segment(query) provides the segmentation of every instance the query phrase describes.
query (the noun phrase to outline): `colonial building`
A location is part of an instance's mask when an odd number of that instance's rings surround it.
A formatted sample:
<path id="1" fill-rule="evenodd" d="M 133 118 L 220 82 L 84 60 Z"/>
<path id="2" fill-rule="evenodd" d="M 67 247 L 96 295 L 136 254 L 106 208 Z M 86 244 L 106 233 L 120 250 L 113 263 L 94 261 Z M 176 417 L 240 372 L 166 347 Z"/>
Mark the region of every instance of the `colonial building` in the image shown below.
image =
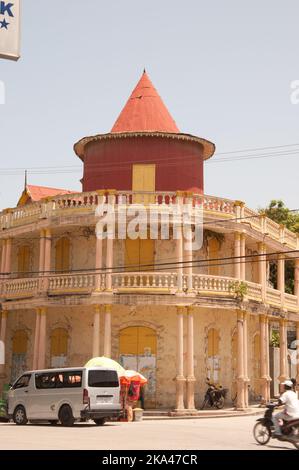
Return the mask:
<path id="1" fill-rule="evenodd" d="M 105 355 L 121 362 L 124 366 L 139 370 L 149 378 L 145 399 L 145 407 L 174 409 L 181 413 L 191 413 L 199 407 L 206 388 L 206 376 L 230 389 L 229 401 L 237 395 L 237 408 L 246 408 L 252 400 L 269 398 L 271 381 L 269 363 L 269 332 L 273 326 L 280 329 L 280 382 L 289 375 L 287 352 L 287 331 L 289 327 L 295 328 L 299 338 L 299 262 L 295 260 L 295 295 L 285 293 L 285 259 L 296 258 L 299 242 L 295 234 L 249 208 L 242 202 L 204 194 L 204 161 L 214 155 L 214 144 L 203 138 L 180 132 L 145 71 L 110 132 L 82 139 L 74 145 L 75 154 L 83 161 L 82 193 L 27 185 L 16 207 L 0 212 L 1 270 L 0 300 L 1 304 L 1 339 L 5 345 L 5 366 L 0 366 L 1 384 L 11 381 L 24 370 L 62 366 L 80 366 L 93 356 Z M 157 206 L 166 216 L 171 206 L 181 207 L 188 202 L 193 218 L 198 207 L 203 208 L 203 244 L 195 250 L 173 234 L 183 228 L 173 218 L 169 238 L 162 236 L 161 220 L 158 225 L 158 236 L 133 239 L 126 237 L 96 237 L 97 207 L 103 203 L 110 203 L 118 216 L 125 205 Z M 268 264 L 277 260 L 277 284 L 270 286 L 268 280 Z"/>

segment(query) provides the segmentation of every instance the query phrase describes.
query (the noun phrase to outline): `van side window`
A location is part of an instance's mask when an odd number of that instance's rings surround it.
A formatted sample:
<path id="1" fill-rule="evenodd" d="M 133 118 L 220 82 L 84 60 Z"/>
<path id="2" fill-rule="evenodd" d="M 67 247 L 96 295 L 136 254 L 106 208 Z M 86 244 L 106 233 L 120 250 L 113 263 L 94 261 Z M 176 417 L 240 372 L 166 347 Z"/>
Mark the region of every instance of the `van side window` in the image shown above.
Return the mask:
<path id="1" fill-rule="evenodd" d="M 36 389 L 51 389 L 56 388 L 56 378 L 57 374 L 53 373 L 43 373 L 39 374 L 35 374 L 35 381 Z"/>
<path id="2" fill-rule="evenodd" d="M 38 373 L 35 376 L 35 381 L 36 389 L 44 389 L 63 388 L 67 388 L 82 387 L 82 371 L 66 371 L 68 372 Z"/>
<path id="3" fill-rule="evenodd" d="M 14 384 L 13 389 L 18 389 L 28 387 L 31 376 L 31 374 L 26 374 L 19 378 L 17 382 Z"/>
<path id="4" fill-rule="evenodd" d="M 82 371 L 69 371 L 63 373 L 63 387 L 70 388 L 82 387 Z"/>

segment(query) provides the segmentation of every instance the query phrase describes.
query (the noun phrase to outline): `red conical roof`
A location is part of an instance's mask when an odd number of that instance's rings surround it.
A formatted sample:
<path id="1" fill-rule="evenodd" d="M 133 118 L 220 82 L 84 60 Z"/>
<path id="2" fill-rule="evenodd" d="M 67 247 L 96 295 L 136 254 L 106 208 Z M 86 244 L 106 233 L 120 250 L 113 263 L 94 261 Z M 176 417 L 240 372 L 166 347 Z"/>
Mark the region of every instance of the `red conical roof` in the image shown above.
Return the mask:
<path id="1" fill-rule="evenodd" d="M 138 132 L 136 131 L 147 132 L 154 131 L 172 133 L 178 133 L 180 132 L 158 93 L 151 82 L 145 70 L 141 78 L 138 83 L 116 121 L 111 131 L 112 133 L 123 132 Z"/>

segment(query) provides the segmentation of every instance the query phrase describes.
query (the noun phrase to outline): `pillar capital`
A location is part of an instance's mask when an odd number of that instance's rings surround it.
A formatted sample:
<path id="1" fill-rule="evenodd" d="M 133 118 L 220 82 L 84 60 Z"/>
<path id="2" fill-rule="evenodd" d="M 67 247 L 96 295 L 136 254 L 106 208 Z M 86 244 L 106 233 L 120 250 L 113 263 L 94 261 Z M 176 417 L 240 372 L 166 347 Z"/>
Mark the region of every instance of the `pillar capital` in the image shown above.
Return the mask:
<path id="1" fill-rule="evenodd" d="M 177 314 L 184 314 L 186 311 L 186 307 L 184 306 L 176 306 L 177 312 Z"/>
<path id="2" fill-rule="evenodd" d="M 105 304 L 104 309 L 106 314 L 107 313 L 111 313 L 112 311 L 112 304 Z"/>
<path id="3" fill-rule="evenodd" d="M 7 320 L 9 312 L 10 311 L 4 310 L 2 310 L 0 313 L 2 318 L 6 318 Z"/>
<path id="4" fill-rule="evenodd" d="M 93 305 L 94 314 L 95 313 L 101 313 L 102 309 L 103 309 L 103 305 L 100 304 L 97 304 Z"/>
<path id="5" fill-rule="evenodd" d="M 187 312 L 187 314 L 194 314 L 195 310 L 195 306 L 191 305 L 189 306 L 188 306 L 185 308 Z"/>
<path id="6" fill-rule="evenodd" d="M 259 242 L 258 244 L 258 248 L 259 252 L 260 252 L 264 253 L 266 249 L 266 244 L 263 242 Z"/>
<path id="7" fill-rule="evenodd" d="M 39 310 L 40 315 L 46 315 L 47 311 L 47 308 L 45 307 L 41 307 L 37 310 Z"/>

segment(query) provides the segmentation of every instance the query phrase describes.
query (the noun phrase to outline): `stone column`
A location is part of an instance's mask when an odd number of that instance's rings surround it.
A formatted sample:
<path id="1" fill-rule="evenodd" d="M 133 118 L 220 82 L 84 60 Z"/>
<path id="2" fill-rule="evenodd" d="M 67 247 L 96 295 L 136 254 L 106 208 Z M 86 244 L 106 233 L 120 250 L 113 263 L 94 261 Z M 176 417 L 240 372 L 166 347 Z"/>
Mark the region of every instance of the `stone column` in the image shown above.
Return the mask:
<path id="1" fill-rule="evenodd" d="M 280 376 L 278 377 L 280 384 L 288 378 L 287 367 L 287 322 L 285 319 L 281 319 L 280 322 Z"/>
<path id="2" fill-rule="evenodd" d="M 184 244 L 182 226 L 182 219 L 181 221 L 182 213 L 181 207 L 182 203 L 182 192 L 178 190 L 176 194 L 177 196 L 176 200 L 177 202 L 177 212 L 176 217 L 177 215 L 176 225 L 175 229 L 177 233 L 176 248 L 177 274 L 178 272 L 178 284 L 177 286 L 179 294 L 183 291 L 183 272 L 184 250 Z"/>
<path id="3" fill-rule="evenodd" d="M 258 259 L 258 263 L 259 281 L 258 281 L 262 288 L 262 301 L 265 302 L 266 300 L 266 274 L 267 270 L 266 259 L 265 253 L 266 255 L 266 247 L 264 243 L 259 243 L 258 246 L 258 251 L 259 255 Z"/>
<path id="4" fill-rule="evenodd" d="M 34 370 L 39 368 L 38 367 L 39 349 L 40 327 L 40 320 L 41 318 L 40 313 L 40 309 L 36 309 L 35 331 L 34 344 L 33 363 L 32 367 Z"/>
<path id="5" fill-rule="evenodd" d="M 192 263 L 193 259 L 192 244 L 189 240 L 184 243 L 184 254 L 185 252 L 184 260 L 186 261 L 185 268 L 187 276 L 187 287 L 189 293 L 193 290 L 193 268 Z"/>
<path id="6" fill-rule="evenodd" d="M 104 337 L 104 356 L 110 358 L 111 356 L 111 315 L 112 305 L 105 305 L 105 310 Z"/>
<path id="7" fill-rule="evenodd" d="M 94 308 L 93 332 L 93 357 L 99 357 L 100 355 L 100 309 L 100 305 L 96 305 Z"/>
<path id="8" fill-rule="evenodd" d="M 46 308 L 40 308 L 39 311 L 40 316 L 39 341 L 39 349 L 37 365 L 38 363 L 38 369 L 43 369 L 45 368 L 46 360 Z"/>
<path id="9" fill-rule="evenodd" d="M 261 386 L 262 400 L 266 403 L 268 396 L 268 368 L 267 366 L 268 362 L 267 345 L 266 332 L 267 324 L 267 320 L 266 315 L 260 315 L 260 359 L 261 381 Z"/>
<path id="10" fill-rule="evenodd" d="M 184 312 L 185 308 L 178 305 L 177 310 L 177 362 L 176 367 L 177 371 L 176 380 L 176 411 L 181 412 L 185 410 L 184 401 L 184 386 L 185 382 L 184 371 L 184 346 L 183 348 L 184 342 Z"/>
<path id="11" fill-rule="evenodd" d="M 6 240 L 6 248 L 5 263 L 4 270 L 7 275 L 9 275 L 11 271 L 11 259 L 12 243 L 12 239 L 10 238 Z"/>
<path id="12" fill-rule="evenodd" d="M 51 232 L 48 228 L 46 231 L 45 229 L 45 246 L 44 265 L 44 270 L 49 276 L 49 271 L 51 271 Z"/>
<path id="13" fill-rule="evenodd" d="M 186 380 L 187 390 L 187 409 L 195 411 L 194 394 L 195 383 L 196 381 L 194 373 L 194 316 L 192 307 L 188 307 L 187 326 L 188 324 L 187 335 L 187 376 Z"/>
<path id="14" fill-rule="evenodd" d="M 240 236 L 240 254 L 241 258 L 240 267 L 240 278 L 245 281 L 246 279 L 246 257 L 245 259 L 246 253 L 246 235 L 245 233 L 241 233 Z"/>
<path id="15" fill-rule="evenodd" d="M 299 307 L 299 259 L 295 259 L 295 263 L 294 282 L 294 293 L 297 297 L 297 304 Z"/>
<path id="16" fill-rule="evenodd" d="M 6 346 L 6 338 L 7 326 L 7 322 L 8 312 L 6 311 L 2 311 L 1 317 L 1 321 L 0 340 L 4 346 L 4 364 L 0 364 L 0 377 L 5 377 L 5 366 L 6 360 L 5 362 L 6 350 L 5 352 Z"/>
<path id="17" fill-rule="evenodd" d="M 234 234 L 234 276 L 236 279 L 240 279 L 241 277 L 241 268 L 240 261 L 241 249 L 240 240 L 241 240 L 239 231 Z"/>
<path id="18" fill-rule="evenodd" d="M 96 288 L 97 290 L 101 290 L 102 284 L 101 279 L 102 281 L 103 257 L 103 239 L 97 237 L 101 235 L 100 234 L 96 237 L 96 256 L 95 260 L 96 278 Z"/>
<path id="19" fill-rule="evenodd" d="M 1 254 L 1 276 L 3 276 L 5 271 L 5 266 L 6 250 L 6 239 L 3 239 Z"/>
<path id="20" fill-rule="evenodd" d="M 277 266 L 277 289 L 280 291 L 281 295 L 281 302 L 282 306 L 284 305 L 285 285 L 285 259 L 284 255 L 280 254 L 278 255 Z"/>
<path id="21" fill-rule="evenodd" d="M 244 364 L 244 315 L 242 311 L 238 309 L 237 316 L 237 349 L 238 353 L 237 362 L 237 410 L 241 410 L 245 409 L 245 387 Z"/>
<path id="22" fill-rule="evenodd" d="M 248 376 L 248 313 L 244 311 L 243 316 L 243 322 L 244 346 L 243 350 L 244 358 L 244 383 L 245 381 L 244 388 L 244 395 L 245 407 L 249 407 L 249 398 L 248 387 L 250 380 Z"/>
<path id="23" fill-rule="evenodd" d="M 111 291 L 112 289 L 112 277 L 113 257 L 113 239 L 107 238 L 106 253 L 106 290 Z"/>
<path id="24" fill-rule="evenodd" d="M 266 387 L 267 392 L 266 397 L 267 402 L 270 401 L 271 395 L 270 387 L 270 383 L 272 380 L 272 378 L 270 376 L 270 357 L 269 350 L 270 346 L 269 341 L 270 330 L 269 325 L 269 319 L 270 318 L 266 317 L 265 329 L 266 337 L 266 360 L 267 358 L 266 364 L 267 384 L 267 389 Z"/>
<path id="25" fill-rule="evenodd" d="M 42 273 L 43 273 L 44 269 L 45 253 L 45 230 L 41 230 L 40 233 L 40 240 L 39 259 L 39 272 Z"/>

